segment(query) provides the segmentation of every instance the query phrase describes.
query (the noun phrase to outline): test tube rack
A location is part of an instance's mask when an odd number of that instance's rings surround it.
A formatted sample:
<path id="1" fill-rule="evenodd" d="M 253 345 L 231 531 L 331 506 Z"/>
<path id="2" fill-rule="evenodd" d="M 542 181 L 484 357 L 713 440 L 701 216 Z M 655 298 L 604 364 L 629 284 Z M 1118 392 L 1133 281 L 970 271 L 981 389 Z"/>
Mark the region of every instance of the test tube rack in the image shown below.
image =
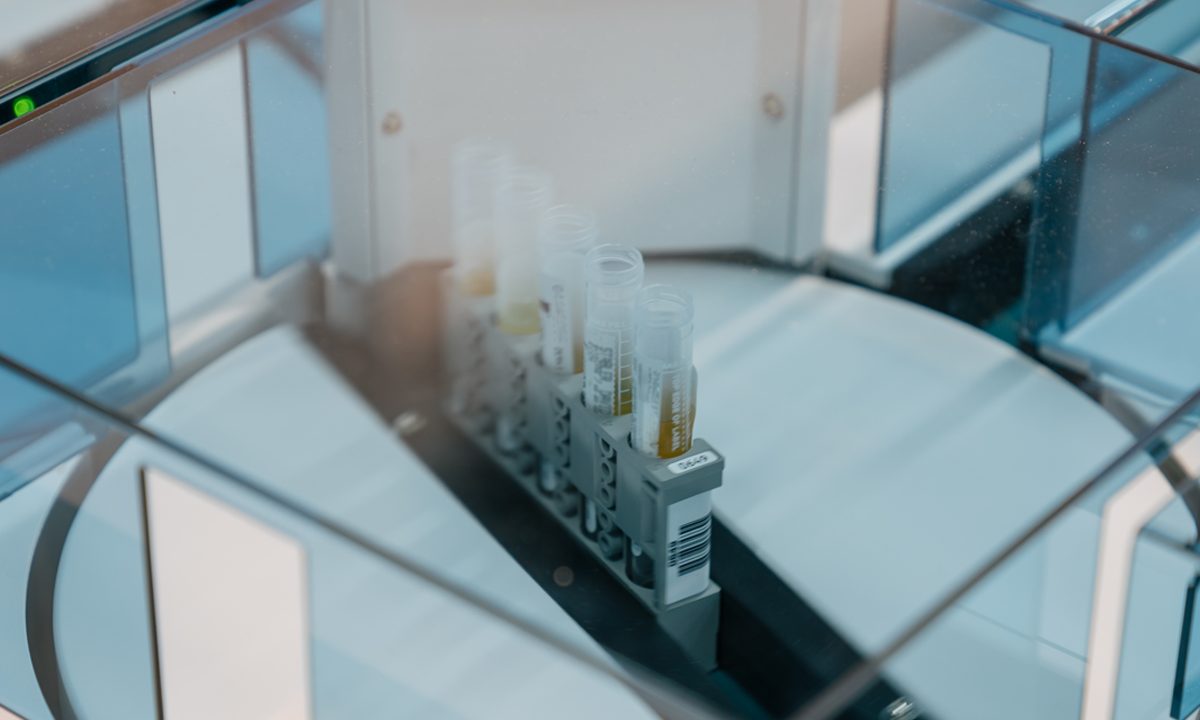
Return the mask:
<path id="1" fill-rule="evenodd" d="M 586 409 L 582 402 L 582 374 L 562 375 L 549 372 L 541 362 L 538 335 L 514 336 L 497 329 L 492 298 L 465 298 L 457 294 L 448 275 L 443 279 L 447 333 L 465 333 L 453 347 L 472 356 L 457 364 L 461 371 L 449 406 L 453 419 L 597 558 L 654 615 L 658 623 L 705 672 L 715 669 L 720 587 L 709 579 L 712 517 L 709 492 L 721 485 L 725 458 L 703 440 L 695 439 L 689 452 L 672 459 L 649 458 L 637 452 L 629 444 L 631 416 L 603 416 Z M 503 416 L 517 442 L 496 442 L 497 418 Z M 585 501 L 590 500 L 596 512 L 593 523 Z"/>

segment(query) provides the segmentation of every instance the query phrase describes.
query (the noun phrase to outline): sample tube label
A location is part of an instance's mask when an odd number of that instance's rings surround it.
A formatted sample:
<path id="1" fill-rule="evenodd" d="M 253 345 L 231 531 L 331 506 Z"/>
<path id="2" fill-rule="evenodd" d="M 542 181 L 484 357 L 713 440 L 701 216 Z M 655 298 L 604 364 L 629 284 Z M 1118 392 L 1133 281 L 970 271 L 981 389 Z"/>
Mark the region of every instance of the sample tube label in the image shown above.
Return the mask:
<path id="1" fill-rule="evenodd" d="M 539 307 L 542 334 L 541 341 L 543 363 L 551 372 L 570 374 L 575 372 L 574 346 L 575 342 L 572 324 L 571 298 L 563 281 L 559 278 L 543 273 L 541 277 Z"/>
<path id="2" fill-rule="evenodd" d="M 586 407 L 600 413 L 614 415 L 628 414 L 632 408 L 632 333 L 627 329 L 597 329 L 591 326 L 588 330 L 584 351 L 584 402 Z"/>
<path id="3" fill-rule="evenodd" d="M 677 457 L 691 449 L 694 408 L 691 367 L 666 367 L 661 363 L 635 358 L 633 371 L 638 380 L 638 408 L 633 417 L 632 436 L 635 449 L 646 455 L 663 458 Z"/>
<path id="4" fill-rule="evenodd" d="M 667 506 L 667 560 L 665 594 L 665 603 L 671 604 L 704 592 L 709 582 L 710 568 L 712 518 L 711 492 L 705 492 Z"/>
<path id="5" fill-rule="evenodd" d="M 586 407 L 595 411 L 608 414 L 616 414 L 614 406 L 615 399 L 617 351 L 617 335 L 608 333 L 598 334 L 588 338 L 584 350 L 584 402 Z"/>

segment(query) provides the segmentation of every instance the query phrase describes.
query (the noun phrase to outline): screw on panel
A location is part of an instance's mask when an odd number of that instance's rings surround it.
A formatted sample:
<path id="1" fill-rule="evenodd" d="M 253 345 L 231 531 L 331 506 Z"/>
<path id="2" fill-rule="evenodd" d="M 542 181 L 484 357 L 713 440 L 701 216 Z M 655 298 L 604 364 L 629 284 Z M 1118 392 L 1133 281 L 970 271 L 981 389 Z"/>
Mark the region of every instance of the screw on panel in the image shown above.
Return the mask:
<path id="1" fill-rule="evenodd" d="M 785 113 L 786 108 L 781 98 L 773 92 L 769 92 L 764 95 L 762 99 L 762 108 L 765 114 L 769 117 L 776 120 L 782 117 Z"/>
<path id="2" fill-rule="evenodd" d="M 382 130 L 385 135 L 393 135 L 399 132 L 403 126 L 400 115 L 394 111 L 389 111 L 384 117 L 382 125 Z"/>

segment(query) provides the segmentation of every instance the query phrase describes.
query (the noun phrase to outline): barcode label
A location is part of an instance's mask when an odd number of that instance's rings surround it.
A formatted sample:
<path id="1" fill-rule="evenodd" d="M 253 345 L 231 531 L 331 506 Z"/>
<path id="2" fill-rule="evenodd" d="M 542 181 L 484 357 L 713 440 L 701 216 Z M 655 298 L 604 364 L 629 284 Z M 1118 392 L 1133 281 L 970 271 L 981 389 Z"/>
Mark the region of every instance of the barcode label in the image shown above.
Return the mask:
<path id="1" fill-rule="evenodd" d="M 679 540 L 671 543 L 669 551 L 669 565 L 673 567 L 677 566 L 679 575 L 684 575 L 699 570 L 708 562 L 711 531 L 711 515 L 682 525 L 679 531 Z"/>
<path id="2" fill-rule="evenodd" d="M 614 334 L 597 334 L 588 338 L 584 348 L 584 401 L 587 408 L 608 415 L 615 414 L 615 398 L 617 363 L 618 358 L 617 343 L 618 337 Z"/>
<path id="3" fill-rule="evenodd" d="M 667 557 L 665 603 L 670 604 L 703 592 L 709 584 L 712 523 L 711 492 L 706 492 L 667 506 Z"/>

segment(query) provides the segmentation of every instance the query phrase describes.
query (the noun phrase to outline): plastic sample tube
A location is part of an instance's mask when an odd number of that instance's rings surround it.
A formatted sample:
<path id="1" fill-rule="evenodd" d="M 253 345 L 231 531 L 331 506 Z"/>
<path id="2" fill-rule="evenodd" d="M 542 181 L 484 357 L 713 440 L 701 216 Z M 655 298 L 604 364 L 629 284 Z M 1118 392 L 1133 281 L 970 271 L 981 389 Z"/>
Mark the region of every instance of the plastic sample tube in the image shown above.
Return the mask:
<path id="1" fill-rule="evenodd" d="M 640 251 L 626 245 L 608 244 L 593 248 L 584 259 L 587 290 L 584 359 L 584 405 L 601 415 L 625 415 L 632 410 L 633 328 L 634 301 L 644 278 L 644 264 Z"/>
<path id="2" fill-rule="evenodd" d="M 594 245 L 598 234 L 595 212 L 579 206 L 560 205 L 550 208 L 543 216 L 541 226 L 540 319 L 541 327 L 541 348 L 543 364 L 553 372 L 568 374 L 582 372 L 585 318 L 585 293 L 584 258 Z"/>
<path id="3" fill-rule="evenodd" d="M 696 374 L 692 362 L 693 301 L 689 292 L 673 286 L 660 284 L 646 287 L 638 295 L 636 301 L 633 358 L 633 402 L 632 445 L 638 451 L 650 457 L 669 458 L 681 455 L 691 448 L 695 411 Z"/>
<path id="4" fill-rule="evenodd" d="M 496 232 L 498 259 L 496 280 L 497 306 L 500 330 L 512 334 L 525 335 L 539 332 L 538 300 L 539 292 L 539 246 L 540 224 L 543 214 L 549 208 L 553 192 L 551 175 L 541 169 L 527 166 L 513 167 L 497 188 L 496 201 Z"/>
<path id="5" fill-rule="evenodd" d="M 459 291 L 466 296 L 491 296 L 495 290 L 495 206 L 496 192 L 501 181 L 509 175 L 513 162 L 513 154 L 508 144 L 476 137 L 463 140 L 456 144 L 452 152 L 452 232 L 455 255 L 455 277 Z"/>

